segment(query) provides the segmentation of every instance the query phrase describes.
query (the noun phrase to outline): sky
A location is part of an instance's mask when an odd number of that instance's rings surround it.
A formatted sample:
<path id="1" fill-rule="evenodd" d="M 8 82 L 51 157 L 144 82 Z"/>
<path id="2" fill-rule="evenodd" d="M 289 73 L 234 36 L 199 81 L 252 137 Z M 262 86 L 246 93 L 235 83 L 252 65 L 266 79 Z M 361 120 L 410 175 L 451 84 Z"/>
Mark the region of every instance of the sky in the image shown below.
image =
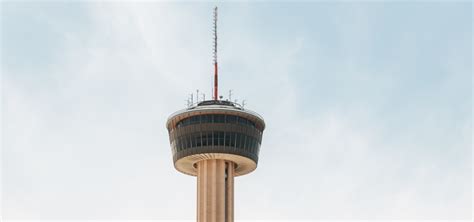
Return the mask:
<path id="1" fill-rule="evenodd" d="M 220 93 L 227 99 L 229 90 L 233 90 L 233 99 L 245 100 L 245 107 L 262 115 L 266 123 L 257 171 L 235 179 L 235 217 L 237 221 L 254 220 L 423 220 L 469 220 L 472 216 L 472 103 L 472 2 L 383 1 L 379 2 L 219 2 L 218 43 Z M 212 12 L 215 2 L 124 2 L 56 2 L 0 2 L 1 82 L 1 216 L 5 221 L 16 220 L 194 220 L 196 203 L 196 179 L 174 170 L 165 122 L 171 113 L 184 108 L 187 97 L 198 89 L 210 98 L 212 83 Z"/>

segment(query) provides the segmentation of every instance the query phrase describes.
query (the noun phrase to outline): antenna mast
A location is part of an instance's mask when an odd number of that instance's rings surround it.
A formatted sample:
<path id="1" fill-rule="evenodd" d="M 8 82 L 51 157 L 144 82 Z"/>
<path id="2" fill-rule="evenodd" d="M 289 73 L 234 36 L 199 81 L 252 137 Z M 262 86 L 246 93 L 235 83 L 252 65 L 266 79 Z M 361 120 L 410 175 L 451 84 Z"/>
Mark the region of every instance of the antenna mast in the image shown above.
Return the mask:
<path id="1" fill-rule="evenodd" d="M 217 5 L 214 9 L 214 25 L 213 29 L 214 39 L 213 51 L 214 67 L 214 100 L 218 100 L 218 73 L 217 54 L 217 8 L 218 10 Z"/>

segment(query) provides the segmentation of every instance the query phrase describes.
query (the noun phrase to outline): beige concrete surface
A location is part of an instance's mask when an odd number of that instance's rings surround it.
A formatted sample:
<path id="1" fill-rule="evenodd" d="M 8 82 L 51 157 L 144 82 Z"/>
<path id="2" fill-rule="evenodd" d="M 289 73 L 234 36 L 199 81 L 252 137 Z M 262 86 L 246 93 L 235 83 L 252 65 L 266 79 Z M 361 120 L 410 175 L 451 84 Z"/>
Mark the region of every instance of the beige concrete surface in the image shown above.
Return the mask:
<path id="1" fill-rule="evenodd" d="M 234 216 L 233 210 L 234 192 L 234 163 L 226 160 L 218 159 L 201 160 L 197 164 L 197 222 L 233 222 Z"/>

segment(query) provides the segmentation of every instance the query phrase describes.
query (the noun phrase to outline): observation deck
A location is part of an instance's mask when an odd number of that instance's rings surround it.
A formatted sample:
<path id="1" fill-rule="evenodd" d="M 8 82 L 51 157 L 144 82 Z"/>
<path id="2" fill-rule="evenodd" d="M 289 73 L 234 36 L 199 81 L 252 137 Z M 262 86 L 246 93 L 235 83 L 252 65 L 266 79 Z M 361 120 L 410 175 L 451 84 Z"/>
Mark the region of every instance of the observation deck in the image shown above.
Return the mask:
<path id="1" fill-rule="evenodd" d="M 174 113 L 169 117 L 166 124 L 169 134 L 175 168 L 179 171 L 186 174 L 195 176 L 198 174 L 197 169 L 197 163 L 202 160 L 213 159 L 220 159 L 230 161 L 235 164 L 235 176 L 245 175 L 253 171 L 257 166 L 259 153 L 263 132 L 265 128 L 265 123 L 262 117 L 256 113 L 245 109 L 237 103 L 221 100 L 208 100 L 200 102 L 195 105 Z"/>

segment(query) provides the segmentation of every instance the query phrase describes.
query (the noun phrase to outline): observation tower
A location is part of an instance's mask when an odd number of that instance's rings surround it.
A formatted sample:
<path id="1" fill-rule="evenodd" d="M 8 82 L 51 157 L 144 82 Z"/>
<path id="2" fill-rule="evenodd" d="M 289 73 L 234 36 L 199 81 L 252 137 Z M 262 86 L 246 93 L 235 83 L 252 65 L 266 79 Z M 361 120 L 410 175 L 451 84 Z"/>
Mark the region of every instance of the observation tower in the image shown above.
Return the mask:
<path id="1" fill-rule="evenodd" d="M 179 172 L 197 177 L 197 222 L 234 222 L 234 177 L 248 174 L 256 169 L 263 132 L 265 128 L 265 123 L 262 117 L 256 113 L 246 109 L 238 103 L 223 99 L 218 97 L 217 33 L 217 6 L 214 10 L 214 76 L 213 99 L 200 101 L 190 103 L 186 109 L 176 112 L 169 117 L 166 124 L 168 131 L 173 157 L 174 166 Z"/>

